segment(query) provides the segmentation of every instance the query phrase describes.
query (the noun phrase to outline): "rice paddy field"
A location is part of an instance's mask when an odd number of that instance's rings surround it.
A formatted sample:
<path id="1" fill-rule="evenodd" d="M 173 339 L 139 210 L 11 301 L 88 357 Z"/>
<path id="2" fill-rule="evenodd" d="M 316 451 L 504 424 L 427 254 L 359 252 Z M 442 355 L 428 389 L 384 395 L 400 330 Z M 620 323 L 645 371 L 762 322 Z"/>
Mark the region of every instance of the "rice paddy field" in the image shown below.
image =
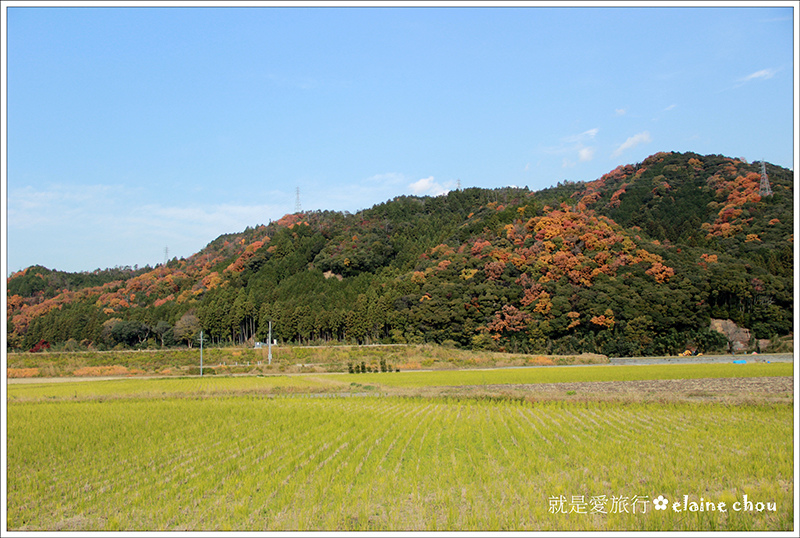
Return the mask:
<path id="1" fill-rule="evenodd" d="M 795 527 L 793 400 L 790 393 L 777 401 L 753 396 L 744 401 L 629 398 L 603 399 L 577 395 L 546 396 L 537 386 L 577 383 L 591 384 L 709 380 L 791 384 L 793 364 L 782 364 L 553 367 L 470 371 L 181 378 L 11 384 L 6 386 L 7 450 L 7 531 L 100 530 L 292 531 L 296 530 L 607 531 L 793 531 Z M 471 388 L 517 386 L 512 396 L 502 390 L 474 393 Z"/>

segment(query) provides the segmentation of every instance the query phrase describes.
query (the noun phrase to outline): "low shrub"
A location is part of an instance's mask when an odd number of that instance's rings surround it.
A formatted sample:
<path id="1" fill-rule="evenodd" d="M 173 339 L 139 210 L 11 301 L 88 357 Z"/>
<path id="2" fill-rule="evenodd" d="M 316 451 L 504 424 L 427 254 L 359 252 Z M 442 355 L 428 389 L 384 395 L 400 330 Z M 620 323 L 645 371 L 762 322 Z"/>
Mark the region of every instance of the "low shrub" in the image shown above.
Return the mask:
<path id="1" fill-rule="evenodd" d="M 127 375 L 131 373 L 127 367 L 119 365 L 112 365 L 108 366 L 88 366 L 76 369 L 72 372 L 72 376 L 81 377 L 108 376 L 123 375 Z"/>
<path id="2" fill-rule="evenodd" d="M 195 367 L 190 367 L 184 372 L 188 375 L 201 375 L 201 370 L 199 366 L 193 366 Z M 212 367 L 204 367 L 202 370 L 202 376 L 211 375 L 216 375 L 217 371 Z"/>
<path id="3" fill-rule="evenodd" d="M 34 377 L 38 376 L 40 372 L 39 368 L 7 368 L 7 374 L 8 378 L 27 378 Z"/>

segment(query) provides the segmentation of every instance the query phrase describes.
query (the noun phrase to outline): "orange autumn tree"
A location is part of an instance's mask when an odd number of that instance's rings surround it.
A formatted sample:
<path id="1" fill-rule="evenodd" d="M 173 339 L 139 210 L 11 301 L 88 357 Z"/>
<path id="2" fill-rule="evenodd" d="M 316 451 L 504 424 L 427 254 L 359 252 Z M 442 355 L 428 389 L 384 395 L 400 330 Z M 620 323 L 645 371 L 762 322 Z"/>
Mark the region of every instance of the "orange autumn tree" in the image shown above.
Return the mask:
<path id="1" fill-rule="evenodd" d="M 540 283 L 559 280 L 565 277 L 573 284 L 590 287 L 594 279 L 600 274 L 613 276 L 621 266 L 639 263 L 648 263 L 650 274 L 659 282 L 666 282 L 674 272 L 663 264 L 661 257 L 640 249 L 636 251 L 634 242 L 622 233 L 621 229 L 609 218 L 595 215 L 592 211 L 577 212 L 567 206 L 541 217 L 532 218 L 525 224 L 531 235 L 528 250 L 523 255 L 535 254 L 531 266 Z"/>
<path id="2" fill-rule="evenodd" d="M 246 247 L 243 253 L 232 263 L 224 271 L 239 272 L 243 271 L 246 264 L 265 243 L 262 241 L 255 241 Z"/>
<path id="3" fill-rule="evenodd" d="M 548 320 L 568 331 L 580 327 L 580 313 L 558 306 L 565 300 L 555 296 L 552 286 L 558 283 L 567 283 L 575 289 L 590 288 L 601 275 L 613 277 L 624 267 L 643 265 L 643 273 L 658 285 L 666 285 L 675 274 L 674 269 L 666 265 L 661 256 L 641 248 L 611 219 L 588 210 L 563 204 L 559 208 L 525 221 L 518 220 L 503 226 L 502 235 L 493 241 L 483 238 L 473 241 L 471 252 L 476 258 L 491 258 L 482 267 L 487 282 L 496 282 L 503 285 L 506 263 L 510 262 L 522 274 L 513 281 L 521 290 L 520 302 L 503 305 L 495 313 L 484 329 L 496 340 L 510 338 L 522 332 L 523 324 L 532 327 L 531 334 L 540 334 L 549 327 Z M 609 310 L 602 314 L 589 317 L 590 326 L 612 328 L 616 323 L 613 312 Z M 545 322 L 534 327 L 531 323 Z"/>
<path id="4" fill-rule="evenodd" d="M 758 203 L 761 199 L 759 192 L 760 182 L 760 174 L 753 172 L 743 175 L 730 176 L 736 173 L 736 169 L 732 163 L 727 163 L 723 169 L 709 178 L 707 183 L 714 191 L 718 198 L 725 197 L 725 201 L 721 204 L 715 220 L 710 223 L 705 223 L 701 226 L 707 233 L 707 238 L 718 237 L 725 238 L 737 235 L 750 220 L 741 218 L 745 205 Z"/>
<path id="5" fill-rule="evenodd" d="M 496 312 L 494 317 L 486 327 L 486 331 L 494 334 L 493 338 L 498 339 L 502 333 L 507 332 L 514 333 L 524 331 L 527 327 L 531 319 L 531 315 L 526 312 L 520 310 L 512 305 L 504 305 L 500 311 Z"/>

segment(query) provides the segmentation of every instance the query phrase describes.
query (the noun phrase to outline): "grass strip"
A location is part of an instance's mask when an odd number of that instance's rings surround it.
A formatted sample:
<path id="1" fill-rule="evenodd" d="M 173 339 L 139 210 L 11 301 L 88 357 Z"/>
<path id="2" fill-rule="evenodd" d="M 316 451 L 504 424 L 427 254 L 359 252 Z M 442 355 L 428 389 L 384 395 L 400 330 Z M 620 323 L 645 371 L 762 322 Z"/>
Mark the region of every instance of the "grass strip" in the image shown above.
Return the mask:
<path id="1" fill-rule="evenodd" d="M 8 385 L 7 395 L 9 403 L 36 400 L 92 399 L 103 398 L 156 398 L 184 396 L 233 395 L 239 394 L 256 393 L 316 392 L 327 389 L 332 384 L 305 376 L 277 376 L 267 376 L 160 378 L 133 378 L 106 380 L 47 383 L 14 384 Z"/>

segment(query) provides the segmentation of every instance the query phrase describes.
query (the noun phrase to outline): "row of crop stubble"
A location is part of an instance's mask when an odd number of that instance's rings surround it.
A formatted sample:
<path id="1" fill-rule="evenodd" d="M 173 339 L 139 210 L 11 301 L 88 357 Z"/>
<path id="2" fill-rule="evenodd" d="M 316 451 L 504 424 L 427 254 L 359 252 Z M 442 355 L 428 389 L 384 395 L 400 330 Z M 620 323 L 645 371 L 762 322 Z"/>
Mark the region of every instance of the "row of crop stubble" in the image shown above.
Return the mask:
<path id="1" fill-rule="evenodd" d="M 736 406 L 680 404 L 538 403 L 432 398 L 267 398 L 252 396 L 197 398 L 162 398 L 12 403 L 8 407 L 8 529 L 137 530 L 338 530 L 342 529 L 421 530 L 656 530 L 790 530 L 792 523 L 792 410 L 790 406 Z M 732 502 L 746 493 L 751 500 L 776 503 L 776 512 L 683 512 L 655 511 L 651 502 L 632 512 L 600 514 L 552 513 L 552 499 L 605 496 L 690 498 Z"/>

